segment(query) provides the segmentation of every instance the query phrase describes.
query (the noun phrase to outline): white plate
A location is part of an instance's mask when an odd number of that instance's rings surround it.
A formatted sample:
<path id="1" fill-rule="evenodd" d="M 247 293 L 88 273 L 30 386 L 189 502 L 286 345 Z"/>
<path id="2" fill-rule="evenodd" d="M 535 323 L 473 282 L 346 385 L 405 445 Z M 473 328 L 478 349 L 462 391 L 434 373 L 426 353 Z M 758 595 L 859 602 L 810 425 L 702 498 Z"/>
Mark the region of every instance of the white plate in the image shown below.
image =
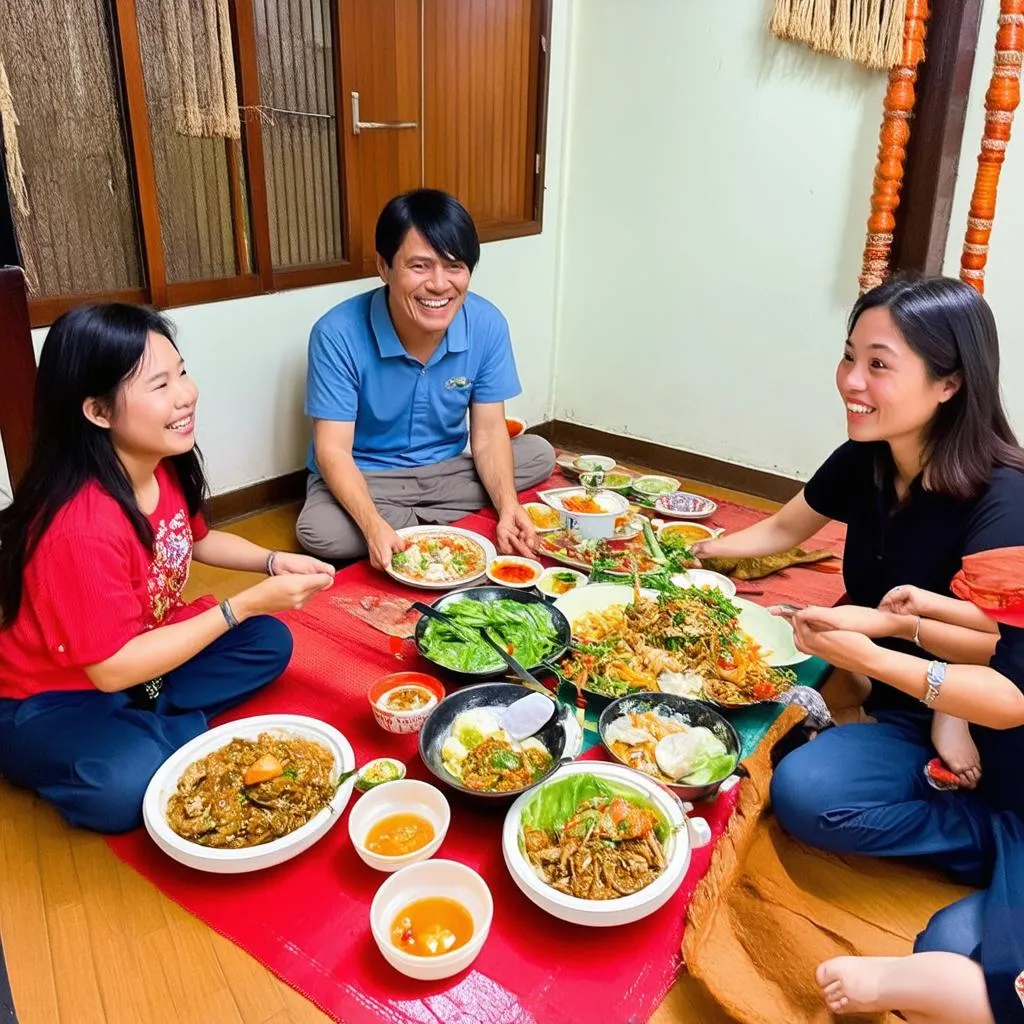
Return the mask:
<path id="1" fill-rule="evenodd" d="M 765 651 L 764 659 L 767 664 L 774 667 L 791 666 L 808 660 L 810 656 L 799 651 L 795 646 L 793 628 L 784 618 L 772 614 L 763 607 L 742 598 L 734 597 L 730 599 L 740 610 L 739 620 L 742 629 L 752 637 Z"/>
<path id="2" fill-rule="evenodd" d="M 531 520 L 537 533 L 543 533 L 552 532 L 564 527 L 564 523 L 560 510 L 556 509 L 560 519 L 556 525 L 541 527 Z M 533 507 L 544 510 L 545 513 L 552 512 L 552 507 L 542 502 L 528 502 L 523 505 L 524 510 L 529 514 L 529 509 Z"/>
<path id="3" fill-rule="evenodd" d="M 742 628 L 767 652 L 764 659 L 767 664 L 774 667 L 790 666 L 803 662 L 810 657 L 796 649 L 791 625 L 783 618 L 773 615 L 760 605 L 738 597 L 732 597 L 731 601 L 740 609 L 739 621 Z M 615 605 L 628 605 L 633 603 L 633 589 L 631 585 L 598 583 L 575 589 L 555 600 L 554 607 L 563 613 L 571 626 L 585 614 L 603 611 Z M 656 590 L 642 589 L 642 596 L 654 599 L 659 595 Z"/>
<path id="4" fill-rule="evenodd" d="M 392 578 L 408 586 L 431 590 L 449 590 L 464 586 L 485 576 L 486 566 L 497 557 L 497 551 L 493 543 L 481 535 L 459 527 L 426 524 L 418 526 L 405 528 L 396 531 L 399 536 L 405 538 L 413 538 L 427 534 L 453 534 L 468 538 L 480 545 L 484 552 L 484 561 L 479 573 L 454 580 L 435 582 L 418 581 L 401 574 L 388 565 L 384 569 Z"/>
<path id="5" fill-rule="evenodd" d="M 629 605 L 633 603 L 634 597 L 633 586 L 613 583 L 596 583 L 580 587 L 558 597 L 552 605 L 565 616 L 571 626 L 586 614 L 602 612 L 615 605 Z M 641 589 L 641 595 L 650 598 L 656 598 L 659 592 L 649 589 Z"/>
<path id="6" fill-rule="evenodd" d="M 615 491 L 599 489 L 595 495 L 595 500 L 604 510 L 598 513 L 588 513 L 576 512 L 566 509 L 563 503 L 565 499 L 573 497 L 584 497 L 588 494 L 584 487 L 568 487 L 539 491 L 538 496 L 544 504 L 558 511 L 571 519 L 590 519 L 611 516 L 616 517 L 626 514 L 629 510 L 629 502 L 627 498 Z"/>
<path id="7" fill-rule="evenodd" d="M 172 754 L 159 768 L 148 785 L 143 802 L 143 820 L 148 833 L 159 848 L 172 858 L 187 866 L 214 873 L 242 873 L 272 866 L 290 859 L 314 844 L 336 824 L 350 797 L 354 783 L 353 777 L 339 787 L 330 803 L 304 825 L 283 837 L 258 846 L 239 849 L 212 849 L 182 838 L 171 829 L 166 819 L 166 807 L 184 770 L 195 761 L 226 745 L 234 738 L 255 739 L 262 732 L 306 739 L 320 743 L 334 754 L 337 775 L 355 768 L 355 757 L 350 743 L 337 729 L 319 720 L 305 716 L 278 714 L 251 717 L 219 726 L 197 737 Z"/>
<path id="8" fill-rule="evenodd" d="M 541 785 L 522 794 L 507 812 L 502 833 L 502 847 L 506 865 L 515 883 L 532 902 L 556 918 L 584 926 L 609 927 L 627 924 L 641 919 L 655 912 L 671 898 L 684 880 L 690 864 L 692 849 L 706 844 L 711 837 L 705 821 L 689 821 L 682 802 L 652 779 L 622 765 L 594 761 L 573 763 L 563 767 Z M 638 892 L 615 899 L 591 901 L 561 893 L 540 879 L 519 847 L 522 809 L 545 787 L 571 774 L 591 774 L 628 786 L 657 807 L 673 829 L 665 845 L 666 868 L 654 882 Z"/>

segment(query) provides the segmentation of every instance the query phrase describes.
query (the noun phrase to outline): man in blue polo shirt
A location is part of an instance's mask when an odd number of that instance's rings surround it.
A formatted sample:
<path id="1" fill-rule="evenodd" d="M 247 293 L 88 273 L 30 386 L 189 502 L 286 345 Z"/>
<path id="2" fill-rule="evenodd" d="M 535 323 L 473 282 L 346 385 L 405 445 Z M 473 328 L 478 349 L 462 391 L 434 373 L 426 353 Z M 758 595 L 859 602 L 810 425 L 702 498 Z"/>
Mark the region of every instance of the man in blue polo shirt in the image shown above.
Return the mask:
<path id="1" fill-rule="evenodd" d="M 498 513 L 497 541 L 499 550 L 531 554 L 536 538 L 531 521 L 518 502 L 517 492 L 547 479 L 554 467 L 554 451 L 544 439 L 529 435 L 509 440 L 503 403 L 521 392 L 505 318 L 491 303 L 467 290 L 481 247 L 471 216 L 456 199 L 438 190 L 420 189 L 395 197 L 384 207 L 376 226 L 377 267 L 385 286 L 354 297 L 329 310 L 313 327 L 308 350 L 306 414 L 314 420 L 306 501 L 297 523 L 297 538 L 307 551 L 335 561 L 368 555 L 375 568 L 390 564 L 392 554 L 406 546 L 395 530 L 420 523 L 448 523 L 490 503 Z"/>

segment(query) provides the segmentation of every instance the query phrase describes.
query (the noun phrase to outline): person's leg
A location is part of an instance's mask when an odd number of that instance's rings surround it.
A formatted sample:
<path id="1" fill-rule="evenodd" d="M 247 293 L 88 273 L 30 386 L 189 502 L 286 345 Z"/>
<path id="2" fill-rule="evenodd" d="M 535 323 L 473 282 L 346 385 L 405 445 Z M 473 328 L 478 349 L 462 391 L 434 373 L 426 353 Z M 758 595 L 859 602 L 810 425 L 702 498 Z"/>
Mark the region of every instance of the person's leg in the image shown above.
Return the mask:
<path id="1" fill-rule="evenodd" d="M 163 688 L 155 703 L 155 711 L 162 715 L 173 715 L 185 711 L 201 711 L 209 718 L 239 703 L 251 694 L 279 677 L 290 660 L 293 643 L 291 634 L 286 625 L 272 616 L 260 615 L 247 619 L 237 627 L 224 634 L 188 661 L 165 676 Z"/>
<path id="2" fill-rule="evenodd" d="M 817 970 L 816 977 L 829 1010 L 837 1014 L 876 1013 L 898 1010 L 910 1024 L 996 1024 L 986 989 L 985 977 L 979 964 L 961 955 L 942 952 L 927 952 L 904 957 L 839 957 L 822 963 Z"/>
<path id="3" fill-rule="evenodd" d="M 452 522 L 470 512 L 478 511 L 490 505 L 491 500 L 480 478 L 471 454 L 464 453 L 456 457 L 431 466 L 419 467 L 412 471 L 420 486 L 415 509 L 419 521 L 442 523 Z M 546 440 L 535 435 L 522 435 L 512 441 L 516 491 L 525 490 L 548 478 L 554 469 L 555 457 L 554 450 Z"/>
<path id="4" fill-rule="evenodd" d="M 1024 982 L 1024 821 L 1014 813 L 1000 812 L 994 816 L 993 829 L 996 847 L 995 864 L 984 907 L 980 960 L 985 979 L 989 1003 L 999 1024 L 1022 1024 L 1024 1020 L 1024 993 L 1017 988 L 1018 977 Z"/>
<path id="5" fill-rule="evenodd" d="M 974 960 L 979 960 L 983 931 L 983 917 L 987 891 L 978 891 L 953 903 L 934 914 L 923 931 L 917 937 L 913 948 L 915 953 L 934 952 L 956 953 Z"/>
<path id="6" fill-rule="evenodd" d="M 34 791 L 74 825 L 109 834 L 127 831 L 140 825 L 143 795 L 153 774 L 172 752 L 206 729 L 206 718 L 200 711 L 167 718 L 132 705 L 127 694 L 89 691 L 47 693 L 21 701 L 3 701 L 0 710 L 0 770 L 12 783 Z"/>
<path id="7" fill-rule="evenodd" d="M 311 474 L 307 487 L 307 497 L 296 524 L 296 536 L 303 549 L 318 557 L 333 561 L 344 561 L 364 557 L 367 552 L 366 540 L 356 523 L 339 504 L 322 478 Z M 367 484 L 378 511 L 391 526 L 397 529 L 418 524 L 415 512 L 401 503 L 401 476 L 384 473 L 366 475 Z"/>
<path id="8" fill-rule="evenodd" d="M 840 726 L 823 732 L 816 739 L 787 755 L 775 770 L 770 791 L 778 821 L 789 834 L 810 845 L 837 853 L 900 857 L 931 857 L 943 868 L 976 884 L 987 884 L 993 853 L 989 810 L 975 794 L 966 792 L 940 793 L 929 787 L 922 769 L 932 755 L 927 738 L 914 718 L 891 715 L 885 723 Z"/>

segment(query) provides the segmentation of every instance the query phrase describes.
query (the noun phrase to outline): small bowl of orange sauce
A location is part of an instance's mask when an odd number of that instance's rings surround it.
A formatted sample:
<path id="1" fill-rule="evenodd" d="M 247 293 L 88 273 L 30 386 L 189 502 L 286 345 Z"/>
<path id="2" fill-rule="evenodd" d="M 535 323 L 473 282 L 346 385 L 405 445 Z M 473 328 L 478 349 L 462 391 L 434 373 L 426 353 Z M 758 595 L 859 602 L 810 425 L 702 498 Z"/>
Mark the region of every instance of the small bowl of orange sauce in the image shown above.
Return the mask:
<path id="1" fill-rule="evenodd" d="M 517 589 L 526 589 L 534 586 L 544 571 L 544 567 L 539 561 L 521 556 L 500 555 L 489 563 L 486 569 L 487 578 L 497 585 Z"/>
<path id="2" fill-rule="evenodd" d="M 349 814 L 349 834 L 356 852 L 369 867 L 386 872 L 393 872 L 404 866 L 430 858 L 443 842 L 450 823 L 450 810 L 447 800 L 439 789 L 423 781 L 404 779 L 371 790 L 362 796 Z"/>
<path id="3" fill-rule="evenodd" d="M 449 860 L 431 860 L 406 867 L 394 874 L 381 885 L 374 898 L 370 910 L 371 930 L 382 955 L 398 971 L 418 980 L 438 980 L 462 972 L 473 962 L 487 939 L 493 917 L 493 901 L 488 887 L 479 874 L 461 863 Z"/>

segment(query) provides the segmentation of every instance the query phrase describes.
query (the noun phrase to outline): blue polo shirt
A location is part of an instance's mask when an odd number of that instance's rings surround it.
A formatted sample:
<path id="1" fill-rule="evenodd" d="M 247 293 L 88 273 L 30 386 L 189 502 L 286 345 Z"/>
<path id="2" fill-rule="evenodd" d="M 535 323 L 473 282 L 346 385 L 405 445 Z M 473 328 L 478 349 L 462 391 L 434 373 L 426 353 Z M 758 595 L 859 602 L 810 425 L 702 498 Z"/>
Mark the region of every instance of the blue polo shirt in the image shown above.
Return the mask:
<path id="1" fill-rule="evenodd" d="M 385 286 L 354 297 L 334 307 L 313 326 L 309 342 L 305 412 L 310 418 L 354 423 L 353 458 L 360 469 L 372 471 L 433 464 L 460 454 L 468 442 L 467 414 L 471 403 L 493 403 L 508 400 L 521 392 L 505 318 L 493 304 L 468 291 L 461 308 L 426 365 L 408 355 L 395 331 L 388 308 Z M 318 472 L 312 444 L 307 463 L 311 472 Z"/>

